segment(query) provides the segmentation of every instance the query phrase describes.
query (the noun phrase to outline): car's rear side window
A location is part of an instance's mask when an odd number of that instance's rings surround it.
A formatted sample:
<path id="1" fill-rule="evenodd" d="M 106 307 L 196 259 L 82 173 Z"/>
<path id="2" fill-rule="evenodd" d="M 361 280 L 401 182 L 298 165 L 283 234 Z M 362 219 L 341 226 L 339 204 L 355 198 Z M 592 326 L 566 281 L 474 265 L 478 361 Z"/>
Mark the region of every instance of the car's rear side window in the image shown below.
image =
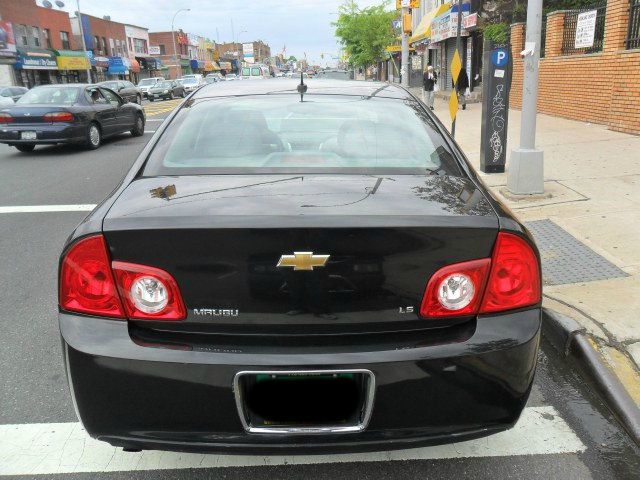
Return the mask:
<path id="1" fill-rule="evenodd" d="M 238 97 L 204 98 L 181 110 L 159 140 L 148 160 L 143 172 L 145 176 L 168 175 L 236 173 L 240 174 L 263 173 L 332 173 L 411 174 L 431 172 L 460 176 L 460 169 L 441 134 L 437 131 L 431 119 L 416 101 L 358 96 L 324 95 L 305 95 L 303 103 L 298 95 L 280 94 Z"/>

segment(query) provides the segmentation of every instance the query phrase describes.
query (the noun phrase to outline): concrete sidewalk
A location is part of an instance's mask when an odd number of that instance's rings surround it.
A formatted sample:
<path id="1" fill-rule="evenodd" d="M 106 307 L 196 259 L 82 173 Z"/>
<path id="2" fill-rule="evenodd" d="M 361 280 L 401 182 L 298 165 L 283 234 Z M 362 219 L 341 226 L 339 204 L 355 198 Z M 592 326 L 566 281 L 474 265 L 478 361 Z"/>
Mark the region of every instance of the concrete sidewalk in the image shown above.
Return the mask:
<path id="1" fill-rule="evenodd" d="M 584 123 L 546 115 L 537 115 L 537 146 L 544 151 L 545 169 L 545 190 L 550 198 L 515 201 L 505 197 L 506 174 L 480 174 L 486 185 L 526 223 L 536 238 L 543 260 L 544 306 L 576 319 L 593 336 L 601 352 L 639 406 L 640 404 L 640 267 L 640 137 L 611 131 L 604 126 Z M 456 139 L 475 168 L 479 171 L 481 104 L 470 104 L 465 111 L 460 110 L 457 118 Z M 510 110 L 507 152 L 519 146 L 520 111 Z M 445 125 L 451 125 L 447 102 L 436 98 L 435 112 Z M 414 94 L 419 94 L 419 89 L 412 89 Z"/>

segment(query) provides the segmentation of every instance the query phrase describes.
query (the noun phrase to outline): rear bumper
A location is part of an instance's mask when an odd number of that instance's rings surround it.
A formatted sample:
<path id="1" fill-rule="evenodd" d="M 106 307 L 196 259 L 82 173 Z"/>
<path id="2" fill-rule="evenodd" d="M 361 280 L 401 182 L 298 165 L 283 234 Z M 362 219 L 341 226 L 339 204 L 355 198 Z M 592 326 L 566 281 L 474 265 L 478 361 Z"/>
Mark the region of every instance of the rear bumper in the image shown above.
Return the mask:
<path id="1" fill-rule="evenodd" d="M 56 124 L 23 124 L 8 126 L 0 129 L 0 143 L 4 143 L 12 145 L 23 144 L 48 144 L 71 143 L 80 143 L 85 141 L 86 125 L 80 124 Z M 36 132 L 36 140 L 21 140 L 21 133 L 24 131 Z"/>
<path id="2" fill-rule="evenodd" d="M 186 351 L 140 346 L 131 340 L 126 322 L 60 314 L 60 325 L 68 377 L 78 416 L 91 436 L 121 447 L 191 451 L 222 451 L 236 453 L 320 453 L 377 450 L 412 447 L 474 438 L 510 428 L 517 420 L 526 402 L 534 376 L 540 334 L 540 308 L 505 315 L 478 318 L 474 335 L 461 342 L 407 349 L 329 354 L 244 354 L 240 351 Z M 370 421 L 366 429 L 355 433 L 299 434 L 247 433 L 243 427 L 235 402 L 233 387 L 234 377 L 239 371 L 291 370 L 366 369 L 375 374 L 375 392 Z"/>

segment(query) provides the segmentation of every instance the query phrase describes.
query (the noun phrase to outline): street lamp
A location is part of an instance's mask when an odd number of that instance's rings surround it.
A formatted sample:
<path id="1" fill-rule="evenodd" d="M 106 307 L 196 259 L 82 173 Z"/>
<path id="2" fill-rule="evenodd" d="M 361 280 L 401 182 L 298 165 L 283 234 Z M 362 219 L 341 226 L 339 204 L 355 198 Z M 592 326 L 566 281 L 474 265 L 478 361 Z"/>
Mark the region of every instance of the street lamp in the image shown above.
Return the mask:
<path id="1" fill-rule="evenodd" d="M 174 22 L 176 17 L 178 13 L 182 12 L 186 12 L 190 11 L 190 8 L 183 8 L 185 9 L 181 9 L 177 10 L 173 16 L 171 26 L 172 38 L 173 42 L 174 54 L 174 60 L 177 64 L 179 75 L 181 78 L 182 74 L 182 69 L 181 64 L 178 58 L 176 44 L 174 26 Z"/>

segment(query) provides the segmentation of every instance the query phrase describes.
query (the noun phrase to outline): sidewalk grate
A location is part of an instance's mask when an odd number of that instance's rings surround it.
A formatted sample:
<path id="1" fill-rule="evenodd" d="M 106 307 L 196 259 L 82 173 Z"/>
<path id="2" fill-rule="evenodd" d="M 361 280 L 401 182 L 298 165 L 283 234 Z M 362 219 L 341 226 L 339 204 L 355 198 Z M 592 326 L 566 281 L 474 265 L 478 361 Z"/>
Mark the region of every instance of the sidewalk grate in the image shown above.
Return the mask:
<path id="1" fill-rule="evenodd" d="M 542 258 L 543 281 L 545 285 L 556 285 L 587 282 L 624 277 L 629 275 L 585 245 L 565 230 L 550 220 L 538 220 L 524 223 L 534 237 Z"/>

